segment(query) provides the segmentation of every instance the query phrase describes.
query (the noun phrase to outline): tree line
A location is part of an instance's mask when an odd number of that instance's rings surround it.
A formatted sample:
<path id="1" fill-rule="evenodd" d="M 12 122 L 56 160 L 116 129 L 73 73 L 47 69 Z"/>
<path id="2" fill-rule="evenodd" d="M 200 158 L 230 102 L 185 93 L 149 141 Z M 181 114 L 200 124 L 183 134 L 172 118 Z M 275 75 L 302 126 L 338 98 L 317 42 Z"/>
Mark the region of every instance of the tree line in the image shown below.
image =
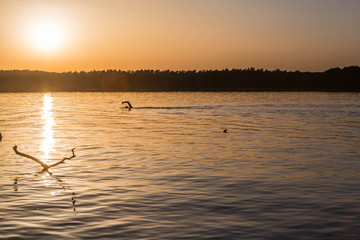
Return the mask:
<path id="1" fill-rule="evenodd" d="M 360 92 L 360 66 L 351 66 L 342 68 L 333 68 L 323 72 L 307 72 L 293 71 L 293 72 L 277 70 L 272 71 L 252 68 L 242 69 L 205 70 L 201 71 L 139 70 L 133 71 L 110 70 L 83 72 L 65 72 L 61 73 L 40 71 L 22 70 L 0 70 L 0 92 L 11 92 L 76 91 L 345 91 Z"/>

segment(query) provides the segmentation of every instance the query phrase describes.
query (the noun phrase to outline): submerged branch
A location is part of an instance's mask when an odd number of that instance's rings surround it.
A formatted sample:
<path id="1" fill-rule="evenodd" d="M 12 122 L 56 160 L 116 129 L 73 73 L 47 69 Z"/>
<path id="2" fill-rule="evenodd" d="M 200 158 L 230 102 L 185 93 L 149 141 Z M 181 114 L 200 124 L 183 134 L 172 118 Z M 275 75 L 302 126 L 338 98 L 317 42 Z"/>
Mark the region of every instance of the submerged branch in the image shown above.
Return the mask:
<path id="1" fill-rule="evenodd" d="M 65 162 L 65 160 L 69 160 L 75 157 L 76 157 L 74 150 L 76 148 L 71 149 L 73 155 L 70 157 L 66 157 L 61 160 L 58 162 L 54 164 L 49 165 L 43 162 L 37 158 L 24 153 L 22 153 L 17 150 L 17 146 L 15 145 L 13 148 L 13 149 L 17 155 L 24 156 L 22 157 L 28 158 L 35 161 L 40 164 L 43 168 L 43 171 L 48 171 L 49 168 L 53 167 Z"/>

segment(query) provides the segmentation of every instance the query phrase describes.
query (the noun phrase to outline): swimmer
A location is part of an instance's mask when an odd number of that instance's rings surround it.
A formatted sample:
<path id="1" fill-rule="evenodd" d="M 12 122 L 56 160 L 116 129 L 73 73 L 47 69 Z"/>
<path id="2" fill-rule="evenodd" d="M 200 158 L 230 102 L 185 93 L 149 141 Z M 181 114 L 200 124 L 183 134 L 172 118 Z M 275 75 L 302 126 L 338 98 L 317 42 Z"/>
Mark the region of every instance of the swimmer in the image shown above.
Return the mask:
<path id="1" fill-rule="evenodd" d="M 129 110 L 133 108 L 133 107 L 129 101 L 123 101 L 122 104 L 128 103 L 127 104 L 129 105 L 124 107 L 126 108 L 129 108 Z"/>

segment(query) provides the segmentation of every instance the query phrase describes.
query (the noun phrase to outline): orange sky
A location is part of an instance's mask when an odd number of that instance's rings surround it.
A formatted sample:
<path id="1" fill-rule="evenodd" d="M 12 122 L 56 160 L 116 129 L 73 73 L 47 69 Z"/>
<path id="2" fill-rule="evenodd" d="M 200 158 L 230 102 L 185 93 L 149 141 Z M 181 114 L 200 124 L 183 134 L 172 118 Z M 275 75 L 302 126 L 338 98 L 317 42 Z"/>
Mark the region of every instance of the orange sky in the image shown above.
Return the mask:
<path id="1" fill-rule="evenodd" d="M 60 1 L 46 0 L 0 0 L 0 69 L 24 69 L 62 72 L 67 71 L 85 71 L 109 69 L 134 70 L 139 69 L 154 69 L 191 70 L 256 67 L 254 68 L 312 71 L 321 71 L 338 66 L 360 65 L 360 0 L 301 0 L 161 0 L 64 0 Z"/>

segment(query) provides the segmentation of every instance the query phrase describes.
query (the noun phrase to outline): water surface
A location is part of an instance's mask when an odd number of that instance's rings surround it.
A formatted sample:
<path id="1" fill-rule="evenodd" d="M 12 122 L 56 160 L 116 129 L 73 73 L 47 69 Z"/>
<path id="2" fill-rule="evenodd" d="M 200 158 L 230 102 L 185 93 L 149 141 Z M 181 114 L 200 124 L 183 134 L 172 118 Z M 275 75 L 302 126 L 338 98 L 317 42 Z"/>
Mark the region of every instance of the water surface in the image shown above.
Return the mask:
<path id="1" fill-rule="evenodd" d="M 0 130 L 3 136 L 0 148 L 0 238 L 53 239 L 277 239 L 356 239 L 360 234 L 360 93 L 194 93 L 175 92 L 171 93 L 0 93 Z M 15 154 L 12 148 L 16 144 L 19 150 L 51 164 L 71 154 L 70 148 L 76 147 L 76 157 L 50 170 L 52 174 L 42 173 L 38 163 Z M 129 100 L 135 108 L 130 111 L 121 108 L 123 100 Z"/>

